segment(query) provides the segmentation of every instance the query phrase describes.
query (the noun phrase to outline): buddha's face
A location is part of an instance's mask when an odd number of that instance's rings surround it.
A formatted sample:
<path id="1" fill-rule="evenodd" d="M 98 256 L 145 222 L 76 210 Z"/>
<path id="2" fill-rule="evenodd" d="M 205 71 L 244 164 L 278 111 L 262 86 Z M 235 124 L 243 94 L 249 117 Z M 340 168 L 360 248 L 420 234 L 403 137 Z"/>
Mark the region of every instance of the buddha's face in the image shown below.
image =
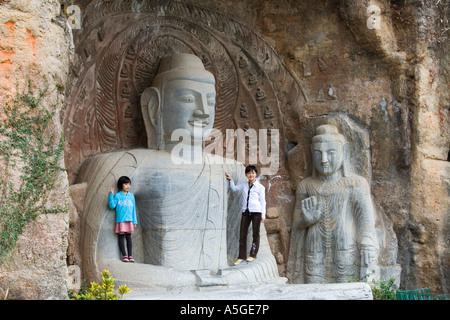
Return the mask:
<path id="1" fill-rule="evenodd" d="M 313 154 L 313 158 L 314 166 L 318 173 L 322 175 L 328 176 L 333 174 L 338 171 L 341 167 L 343 163 L 343 147 L 341 142 L 337 141 L 326 141 L 324 142 L 320 142 L 314 143 L 312 150 Z"/>
<path id="2" fill-rule="evenodd" d="M 189 80 L 174 80 L 166 83 L 163 94 L 162 119 L 165 138 L 170 140 L 172 132 L 177 129 L 184 129 L 188 131 L 193 138 L 201 139 L 206 131 L 212 129 L 214 123 L 216 94 L 214 84 Z"/>

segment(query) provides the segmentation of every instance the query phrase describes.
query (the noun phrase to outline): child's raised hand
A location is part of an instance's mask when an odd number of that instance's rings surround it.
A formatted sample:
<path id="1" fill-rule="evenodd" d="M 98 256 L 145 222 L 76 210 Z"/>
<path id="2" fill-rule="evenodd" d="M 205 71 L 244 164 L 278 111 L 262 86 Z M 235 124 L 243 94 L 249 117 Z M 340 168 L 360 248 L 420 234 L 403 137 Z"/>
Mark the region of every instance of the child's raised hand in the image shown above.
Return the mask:
<path id="1" fill-rule="evenodd" d="M 231 176 L 226 172 L 225 173 L 227 181 L 228 180 L 232 180 Z"/>
<path id="2" fill-rule="evenodd" d="M 114 188 L 113 187 L 111 188 L 109 193 L 114 193 Z"/>

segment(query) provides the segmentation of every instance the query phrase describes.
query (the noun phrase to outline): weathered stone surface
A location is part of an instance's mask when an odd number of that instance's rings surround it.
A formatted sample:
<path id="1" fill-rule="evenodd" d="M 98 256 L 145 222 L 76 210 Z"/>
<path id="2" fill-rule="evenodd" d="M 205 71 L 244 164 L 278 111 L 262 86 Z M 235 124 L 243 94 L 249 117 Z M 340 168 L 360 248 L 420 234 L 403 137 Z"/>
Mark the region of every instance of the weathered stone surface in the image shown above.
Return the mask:
<path id="1" fill-rule="evenodd" d="M 16 248 L 9 259 L 5 263 L 1 265 L 0 281 L 1 289 L 0 294 L 3 298 L 8 289 L 8 299 L 17 299 L 44 300 L 63 299 L 67 298 L 67 286 L 66 249 L 68 245 L 68 216 L 65 212 L 58 214 L 47 214 L 38 216 L 36 220 L 28 223 L 23 230 L 18 240 Z"/>
<path id="2" fill-rule="evenodd" d="M 60 2 L 52 0 L 44 1 L 28 1 L 17 0 L 0 3 L 0 102 L 2 107 L 11 102 L 18 92 L 24 92 L 28 85 L 28 80 L 31 81 L 33 91 L 37 94 L 39 89 L 48 88 L 48 93 L 40 103 L 39 108 L 51 109 L 53 105 L 57 105 L 54 116 L 51 120 L 49 129 L 58 139 L 62 132 L 60 113 L 64 99 L 61 89 L 65 87 L 68 73 L 69 55 L 68 39 L 65 33 L 65 19 L 61 14 Z M 20 234 L 15 248 L 0 266 L 0 297 L 11 299 L 67 299 L 67 285 L 66 251 L 68 243 L 69 221 L 68 213 L 41 214 L 34 220 L 27 222 Z M 67 208 L 69 200 L 67 173 L 60 172 L 56 178 L 53 190 L 48 190 L 49 199 L 45 209 Z M 10 172 L 8 177 L 2 175 L 2 179 L 8 179 L 15 184 L 19 183 L 22 167 L 20 163 Z M 0 121 L 4 121 L 3 115 L 0 115 Z M 63 160 L 59 166 L 64 167 Z"/>
<path id="3" fill-rule="evenodd" d="M 277 208 L 280 216 L 268 236 L 272 251 L 286 263 L 289 246 L 285 240 L 290 234 L 294 197 L 293 187 L 308 173 L 306 154 L 301 141 L 308 118 L 345 113 L 369 132 L 372 170 L 371 185 L 375 203 L 389 219 L 396 234 L 399 248 L 397 262 L 402 265 L 402 288 L 432 287 L 435 293 L 449 294 L 448 242 L 449 216 L 448 194 L 449 126 L 448 54 L 448 41 L 444 43 L 448 22 L 443 14 L 446 4 L 442 1 L 391 2 L 387 1 L 284 1 L 207 0 L 159 1 L 36 1 L 13 0 L 0 2 L 0 96 L 3 102 L 15 96 L 17 83 L 20 91 L 26 84 L 18 79 L 32 78 L 36 86 L 42 86 L 41 75 L 46 75 L 51 87 L 56 83 L 67 90 L 67 107 L 62 115 L 66 140 L 66 165 L 71 184 L 75 180 L 79 164 L 89 155 L 144 146 L 146 139 L 136 97 L 152 80 L 160 56 L 174 52 L 192 52 L 210 62 L 208 69 L 223 76 L 218 87 L 223 94 L 217 128 L 268 128 L 273 118 L 274 128 L 281 128 L 282 150 L 279 175 L 261 178 L 268 192 L 268 206 Z M 71 4 L 80 5 L 83 27 L 79 30 L 66 29 L 66 39 L 61 26 L 67 22 L 60 12 L 62 3 L 66 7 Z M 380 7 L 380 29 L 367 29 L 367 21 L 374 12 L 366 12 L 371 3 Z M 305 166 L 294 175 L 289 172 L 284 162 L 288 154 L 290 160 Z M 75 47 L 72 63 L 67 58 L 67 48 Z M 105 114 L 114 114 L 115 122 L 105 122 Z M 266 94 L 266 100 L 256 100 L 256 91 Z M 439 259 L 430 260 L 427 252 L 433 252 Z M 273 108 L 264 114 L 266 105 Z M 72 77 L 65 81 L 68 70 Z"/>
<path id="4" fill-rule="evenodd" d="M 442 24 L 435 25 L 430 22 L 436 19 L 441 19 L 443 7 L 423 6 L 417 16 L 417 20 L 420 25 L 416 49 L 416 53 L 420 58 L 415 67 L 414 73 L 416 112 L 412 118 L 415 130 L 412 138 L 414 149 L 414 157 L 412 162 L 411 181 L 411 197 L 410 218 L 408 222 L 410 254 L 409 269 L 410 273 L 404 284 L 407 288 L 422 287 L 430 287 L 432 291 L 442 293 L 448 296 L 450 292 L 449 263 L 450 196 L 449 178 L 450 174 L 450 159 L 449 144 L 450 138 L 449 90 L 443 88 L 448 88 L 449 81 L 448 40 L 440 43 L 429 37 L 433 34 L 442 32 Z"/>
<path id="5" fill-rule="evenodd" d="M 416 181 L 413 191 L 413 195 L 411 203 L 412 206 L 411 211 L 413 215 L 408 226 L 411 231 L 411 243 L 412 249 L 417 253 L 412 258 L 410 267 L 415 279 L 420 286 L 430 286 L 432 292 L 440 292 L 440 290 L 449 290 L 448 286 L 449 272 L 447 266 L 449 261 L 449 231 L 450 225 L 449 220 L 450 196 L 450 162 L 428 159 L 422 159 L 417 168 L 417 172 L 421 172 L 420 176 L 414 176 L 413 180 L 420 179 L 420 183 Z"/>
<path id="6" fill-rule="evenodd" d="M 79 247 L 80 240 L 81 218 L 84 208 L 84 201 L 87 190 L 87 183 L 81 183 L 69 186 L 70 197 L 69 216 L 69 232 L 67 254 L 67 263 L 69 266 L 73 265 L 78 266 L 82 266 L 82 260 Z"/>
<path id="7" fill-rule="evenodd" d="M 74 41 L 76 49 L 71 82 L 75 84 L 68 93 L 69 105 L 65 120 L 66 135 L 70 143 L 68 165 L 72 182 L 75 178 L 78 164 L 89 155 L 143 145 L 142 134 L 143 123 L 139 118 L 137 98 L 153 77 L 159 57 L 171 52 L 192 52 L 203 58 L 207 67 L 218 79 L 218 97 L 217 128 L 269 128 L 273 118 L 273 126 L 280 129 L 284 153 L 280 157 L 280 169 L 278 175 L 261 178 L 268 191 L 268 206 L 278 209 L 279 217 L 268 222 L 270 243 L 281 270 L 287 261 L 293 208 L 295 184 L 306 176 L 310 165 L 304 140 L 310 119 L 346 114 L 369 133 L 370 141 L 365 150 L 370 154 L 371 167 L 362 158 L 358 165 L 370 182 L 377 212 L 386 217 L 387 227 L 393 229 L 400 249 L 381 258 L 388 262 L 395 260 L 403 266 L 403 287 L 418 287 L 420 282 L 413 274 L 419 271 L 409 266 L 420 256 L 410 243 L 417 233 L 424 240 L 429 231 L 416 222 L 422 215 L 419 204 L 410 207 L 414 188 L 422 186 L 420 164 L 413 159 L 421 152 L 427 157 L 448 161 L 448 128 L 447 90 L 439 90 L 438 79 L 443 89 L 448 86 L 446 73 L 448 62 L 435 54 L 440 50 L 435 44 L 436 26 L 430 24 L 443 8 L 428 2 L 409 4 L 392 4 L 388 1 L 373 1 L 367 4 L 359 1 L 332 1 L 327 3 L 278 1 L 274 2 L 232 0 L 225 2 L 187 0 L 175 3 L 148 2 L 132 9 L 128 2 L 115 3 L 105 2 L 95 5 L 79 1 L 84 16 L 83 32 L 74 31 Z M 115 141 L 101 134 L 97 137 L 91 127 L 102 126 L 98 132 L 115 132 L 121 126 L 120 139 Z M 380 28 L 368 28 L 368 21 L 373 15 L 380 20 Z M 115 122 L 105 123 L 100 116 L 115 111 Z M 154 22 L 144 27 L 139 25 L 138 17 L 145 17 Z M 170 23 L 174 34 L 183 34 L 175 40 L 165 28 Z M 433 265 L 433 270 L 448 270 L 436 260 Z M 103 99 L 103 92 L 117 92 L 111 99 Z M 92 123 L 81 131 L 73 124 Z M 265 104 L 260 101 L 277 107 L 264 113 Z M 368 11 L 369 5 L 377 5 L 381 11 Z M 122 32 L 118 27 L 127 24 L 130 30 Z M 94 70 L 111 70 L 98 75 Z M 132 45 L 131 35 L 139 35 Z M 417 36 L 417 24 L 422 32 Z M 446 172 L 437 174 L 446 178 Z M 112 39 L 121 39 L 113 44 Z"/>

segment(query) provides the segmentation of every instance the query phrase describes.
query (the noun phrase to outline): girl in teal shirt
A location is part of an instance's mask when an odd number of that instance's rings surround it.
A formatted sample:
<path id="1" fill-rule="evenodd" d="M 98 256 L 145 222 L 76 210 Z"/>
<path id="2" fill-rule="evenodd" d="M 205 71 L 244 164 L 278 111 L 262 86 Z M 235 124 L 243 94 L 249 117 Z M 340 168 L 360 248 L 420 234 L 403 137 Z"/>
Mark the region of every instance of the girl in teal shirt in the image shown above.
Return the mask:
<path id="1" fill-rule="evenodd" d="M 131 186 L 131 179 L 125 176 L 119 178 L 117 185 L 119 192 L 114 195 L 114 188 L 111 188 L 108 198 L 109 207 L 112 209 L 116 209 L 116 218 L 115 231 L 118 235 L 119 248 L 122 255 L 122 261 L 127 262 L 133 262 L 135 261 L 132 256 L 132 241 L 131 234 L 134 230 L 137 224 L 136 210 L 135 199 L 133 194 L 129 190 Z M 127 253 L 125 249 L 125 239 L 127 244 Z"/>

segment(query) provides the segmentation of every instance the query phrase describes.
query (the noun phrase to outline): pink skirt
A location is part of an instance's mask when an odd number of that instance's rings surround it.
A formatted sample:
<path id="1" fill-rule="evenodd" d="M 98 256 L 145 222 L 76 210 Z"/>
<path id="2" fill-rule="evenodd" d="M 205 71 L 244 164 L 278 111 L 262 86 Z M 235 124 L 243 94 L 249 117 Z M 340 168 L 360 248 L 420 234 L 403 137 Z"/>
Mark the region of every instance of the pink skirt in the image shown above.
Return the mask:
<path id="1" fill-rule="evenodd" d="M 117 223 L 115 225 L 115 233 L 132 233 L 134 230 L 133 222 L 131 221 L 125 221 L 127 222 L 123 222 Z"/>

